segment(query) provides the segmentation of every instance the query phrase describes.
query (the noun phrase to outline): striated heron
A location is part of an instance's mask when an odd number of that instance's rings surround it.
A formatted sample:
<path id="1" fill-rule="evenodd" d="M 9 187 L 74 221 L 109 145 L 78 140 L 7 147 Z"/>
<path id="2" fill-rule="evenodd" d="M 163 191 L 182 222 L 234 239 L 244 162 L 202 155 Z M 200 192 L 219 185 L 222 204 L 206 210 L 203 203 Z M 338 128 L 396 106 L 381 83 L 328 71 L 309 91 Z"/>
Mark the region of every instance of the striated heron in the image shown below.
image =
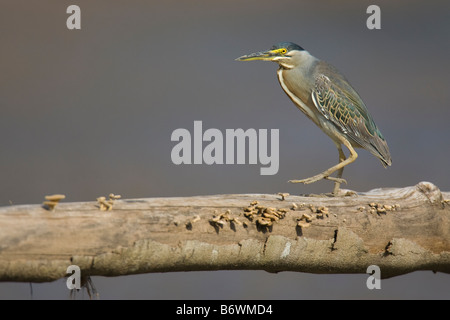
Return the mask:
<path id="1" fill-rule="evenodd" d="M 391 157 L 387 143 L 368 111 L 363 101 L 344 76 L 333 66 L 316 58 L 297 44 L 290 42 L 284 42 L 275 45 L 269 50 L 239 57 L 237 61 L 251 61 L 258 60 L 275 62 L 279 64 L 277 75 L 281 87 L 297 107 L 334 141 L 339 153 L 339 163 L 321 173 L 309 178 L 298 180 L 292 180 L 288 182 L 309 184 L 324 179 L 334 181 L 333 195 L 338 195 L 341 183 L 347 183 L 342 177 L 343 171 L 345 166 L 355 161 L 358 156 L 354 148 L 362 148 L 367 150 L 379 159 L 384 167 L 391 165 Z M 346 146 L 351 153 L 347 159 L 342 149 L 342 145 Z M 336 177 L 329 176 L 337 171 Z"/>

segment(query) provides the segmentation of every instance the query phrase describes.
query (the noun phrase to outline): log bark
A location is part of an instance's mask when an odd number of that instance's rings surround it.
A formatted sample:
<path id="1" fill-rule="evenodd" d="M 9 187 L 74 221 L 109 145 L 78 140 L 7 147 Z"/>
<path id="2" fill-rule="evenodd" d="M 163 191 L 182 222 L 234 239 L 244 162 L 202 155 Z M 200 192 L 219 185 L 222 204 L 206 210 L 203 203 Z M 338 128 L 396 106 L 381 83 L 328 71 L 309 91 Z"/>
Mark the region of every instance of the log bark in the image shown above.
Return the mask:
<path id="1" fill-rule="evenodd" d="M 315 273 L 365 273 L 369 265 L 380 266 L 382 279 L 419 270 L 450 273 L 450 219 L 449 192 L 443 193 L 431 183 L 422 182 L 413 187 L 376 189 L 365 193 L 348 192 L 342 197 L 318 196 L 285 196 L 262 194 L 246 194 L 114 200 L 111 210 L 101 211 L 99 202 L 59 203 L 52 211 L 42 205 L 16 205 L 0 208 L 0 281 L 46 282 L 65 277 L 68 265 L 78 265 L 83 275 L 119 276 L 139 273 L 212 270 L 265 270 L 269 272 L 292 271 Z"/>

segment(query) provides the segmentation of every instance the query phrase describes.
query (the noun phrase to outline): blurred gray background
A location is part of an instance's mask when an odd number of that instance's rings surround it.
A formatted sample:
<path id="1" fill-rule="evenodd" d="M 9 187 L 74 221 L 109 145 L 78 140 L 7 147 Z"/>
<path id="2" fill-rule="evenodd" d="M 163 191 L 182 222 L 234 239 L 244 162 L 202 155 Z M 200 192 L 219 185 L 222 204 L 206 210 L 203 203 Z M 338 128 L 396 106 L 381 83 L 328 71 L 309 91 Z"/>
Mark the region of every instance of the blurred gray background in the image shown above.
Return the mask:
<path id="1" fill-rule="evenodd" d="M 450 128 L 449 87 L 450 25 L 448 1 L 309 1 L 229 1 L 43 1 L 2 0 L 0 14 L 0 205 L 41 203 L 45 194 L 64 193 L 67 201 L 89 201 L 112 192 L 129 198 L 237 193 L 276 193 L 281 191 L 296 194 L 330 192 L 333 184 L 326 181 L 307 186 L 287 184 L 288 179 L 309 177 L 335 164 L 338 155 L 333 142 L 294 106 L 278 85 L 275 63 L 241 63 L 233 61 L 237 56 L 269 48 L 280 41 L 296 42 L 317 57 L 330 62 L 343 72 L 362 97 L 376 122 L 388 141 L 393 159 L 393 166 L 385 170 L 376 158 L 363 150 L 355 163 L 346 168 L 344 176 L 349 182 L 346 188 L 362 191 L 380 187 L 404 187 L 428 180 L 446 192 L 450 190 Z M 318 275 L 286 272 L 271 274 L 261 271 L 221 271 L 138 275 L 114 278 L 93 277 L 101 298 L 180 299 L 421 298 L 450 298 L 450 279 L 449 275 L 418 272 L 382 281 L 382 290 L 366 289 L 367 275 Z M 179 127 L 193 131 L 193 120 L 203 120 L 203 128 L 280 129 L 280 171 L 274 176 L 259 176 L 260 165 L 173 165 L 169 153 L 176 143 L 170 141 L 171 132 Z M 0 299 L 66 299 L 70 296 L 63 280 L 34 285 L 32 298 L 29 283 L 0 283 Z M 66 28 L 66 9 L 71 3 L 81 6 L 81 31 L 71 31 Z M 368 30 L 366 9 L 371 3 L 381 6 L 381 30 Z"/>

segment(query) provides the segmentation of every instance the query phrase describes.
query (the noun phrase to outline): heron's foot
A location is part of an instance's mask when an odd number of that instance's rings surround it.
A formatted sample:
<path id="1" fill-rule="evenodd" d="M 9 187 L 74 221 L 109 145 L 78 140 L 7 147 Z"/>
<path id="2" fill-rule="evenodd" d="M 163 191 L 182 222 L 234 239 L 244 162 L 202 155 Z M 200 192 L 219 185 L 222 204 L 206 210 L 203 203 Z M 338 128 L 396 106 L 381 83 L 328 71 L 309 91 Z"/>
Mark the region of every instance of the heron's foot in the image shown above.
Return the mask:
<path id="1" fill-rule="evenodd" d="M 342 178 L 330 177 L 326 177 L 323 179 L 325 179 L 336 182 L 339 184 L 345 183 L 346 185 L 347 183 L 347 181 L 346 180 Z"/>
<path id="2" fill-rule="evenodd" d="M 330 180 L 335 182 L 339 184 L 343 183 L 347 184 L 347 182 L 345 179 L 332 177 L 326 176 L 322 174 L 318 174 L 318 175 L 308 178 L 300 180 L 289 180 L 290 183 L 297 183 L 310 184 L 318 181 L 324 179 Z"/>

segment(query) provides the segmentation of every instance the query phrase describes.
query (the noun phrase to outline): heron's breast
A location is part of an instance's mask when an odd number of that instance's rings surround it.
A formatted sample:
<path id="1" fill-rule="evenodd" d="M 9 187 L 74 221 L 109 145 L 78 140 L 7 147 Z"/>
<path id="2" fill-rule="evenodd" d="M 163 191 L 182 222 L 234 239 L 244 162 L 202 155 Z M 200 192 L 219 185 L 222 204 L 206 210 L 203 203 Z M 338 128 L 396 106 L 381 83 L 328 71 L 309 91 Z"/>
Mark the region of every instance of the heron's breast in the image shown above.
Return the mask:
<path id="1" fill-rule="evenodd" d="M 311 96 L 312 84 L 300 74 L 291 69 L 291 70 L 280 68 L 277 72 L 278 79 L 282 88 L 289 97 L 300 110 L 317 125 L 320 126 L 320 123 L 318 119 L 318 111 L 314 105 Z"/>

